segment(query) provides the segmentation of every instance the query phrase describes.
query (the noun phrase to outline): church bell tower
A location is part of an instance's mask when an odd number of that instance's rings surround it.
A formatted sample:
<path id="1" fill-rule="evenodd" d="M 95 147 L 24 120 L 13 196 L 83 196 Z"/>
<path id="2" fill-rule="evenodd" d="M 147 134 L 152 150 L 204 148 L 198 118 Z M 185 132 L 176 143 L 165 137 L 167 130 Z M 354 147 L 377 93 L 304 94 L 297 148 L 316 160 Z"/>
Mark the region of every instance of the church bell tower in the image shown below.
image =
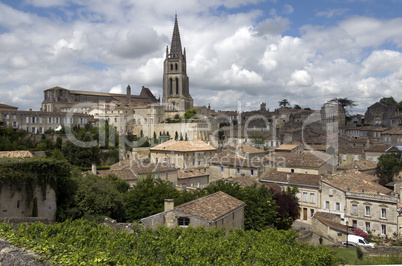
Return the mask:
<path id="1" fill-rule="evenodd" d="M 165 111 L 179 112 L 181 113 L 193 108 L 193 100 L 189 92 L 189 79 L 186 72 L 186 53 L 185 48 L 182 50 L 179 28 L 177 19 L 177 15 L 175 15 L 175 19 L 170 51 L 166 46 L 166 57 L 164 61 L 163 88 L 163 96 L 162 101 Z"/>

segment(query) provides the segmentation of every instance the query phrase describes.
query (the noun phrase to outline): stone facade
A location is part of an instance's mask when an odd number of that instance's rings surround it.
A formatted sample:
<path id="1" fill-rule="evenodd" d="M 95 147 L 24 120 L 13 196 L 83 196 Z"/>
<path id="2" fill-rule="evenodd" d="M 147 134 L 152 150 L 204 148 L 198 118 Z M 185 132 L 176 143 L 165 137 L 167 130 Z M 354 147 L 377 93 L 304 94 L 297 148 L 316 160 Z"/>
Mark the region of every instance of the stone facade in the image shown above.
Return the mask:
<path id="1" fill-rule="evenodd" d="M 163 86 L 163 94 L 162 103 L 166 111 L 170 112 L 183 114 L 187 110 L 193 108 L 193 100 L 189 92 L 189 79 L 186 72 L 186 51 L 182 49 L 179 28 L 176 15 L 175 20 L 173 34 L 171 43 L 170 52 L 168 52 L 168 46 L 166 49 L 166 57 L 164 63 Z"/>
<path id="2" fill-rule="evenodd" d="M 33 201 L 29 202 L 27 200 L 25 192 L 15 191 L 11 191 L 9 184 L 5 183 L 6 184 L 2 184 L 0 192 L 0 218 L 10 217 L 17 218 L 32 217 L 34 204 Z M 46 190 L 46 199 L 43 198 L 42 191 L 41 187 L 37 187 L 34 191 L 34 199 L 36 199 L 37 205 L 37 209 L 38 217 L 49 219 L 51 221 L 56 221 L 56 212 L 57 208 L 56 203 L 56 198 L 55 191 L 48 186 Z"/>
<path id="3" fill-rule="evenodd" d="M 5 126 L 9 126 L 15 129 L 20 129 L 36 134 L 43 134 L 46 130 L 53 129 L 53 130 L 61 126 L 64 127 L 84 126 L 89 122 L 93 121 L 93 116 L 88 114 L 76 113 L 54 112 L 32 111 L 26 111 L 11 110 L 7 111 L 0 111 L 0 120 L 4 121 Z"/>

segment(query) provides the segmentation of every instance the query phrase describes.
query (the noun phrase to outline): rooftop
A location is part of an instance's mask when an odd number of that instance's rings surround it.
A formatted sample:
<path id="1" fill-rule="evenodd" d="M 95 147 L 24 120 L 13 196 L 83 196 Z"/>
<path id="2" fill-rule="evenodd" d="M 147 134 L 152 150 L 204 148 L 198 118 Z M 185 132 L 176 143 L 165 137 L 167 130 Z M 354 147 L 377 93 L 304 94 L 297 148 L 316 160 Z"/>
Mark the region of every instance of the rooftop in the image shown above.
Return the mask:
<path id="1" fill-rule="evenodd" d="M 334 175 L 329 179 L 323 179 L 322 181 L 345 192 L 362 192 L 370 194 L 390 195 L 393 191 L 385 187 L 375 183 L 379 178 L 360 172 L 353 172 L 351 173 L 343 173 Z"/>
<path id="2" fill-rule="evenodd" d="M 190 141 L 182 141 L 170 140 L 165 142 L 149 149 L 152 151 L 169 151 L 184 152 L 205 151 L 215 151 L 216 149 L 204 142 L 200 140 Z"/>
<path id="3" fill-rule="evenodd" d="M 174 208 L 183 212 L 189 214 L 200 217 L 206 219 L 210 221 L 215 221 L 224 216 L 236 210 L 237 209 L 246 205 L 243 201 L 237 199 L 223 192 L 219 191 L 217 192 L 206 196 L 181 205 Z"/>
<path id="4" fill-rule="evenodd" d="M 275 172 L 273 172 L 262 180 L 260 181 L 265 182 L 282 182 L 286 183 L 303 185 L 312 186 L 319 186 L 320 184 L 321 176 L 319 175 L 305 174 L 297 173 Z"/>

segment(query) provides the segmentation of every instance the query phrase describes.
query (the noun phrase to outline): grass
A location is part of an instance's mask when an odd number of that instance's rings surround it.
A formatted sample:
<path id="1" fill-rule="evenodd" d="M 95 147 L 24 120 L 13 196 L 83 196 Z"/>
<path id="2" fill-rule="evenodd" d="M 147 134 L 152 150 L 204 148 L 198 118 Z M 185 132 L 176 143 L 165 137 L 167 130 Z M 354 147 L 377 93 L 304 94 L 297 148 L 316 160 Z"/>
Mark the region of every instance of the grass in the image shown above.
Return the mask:
<path id="1" fill-rule="evenodd" d="M 342 264 L 365 265 L 376 265 L 383 264 L 381 265 L 390 264 L 402 264 L 402 257 L 394 254 L 390 254 L 389 256 L 366 256 L 366 253 L 362 260 L 357 260 L 356 249 L 355 247 L 344 248 L 346 247 L 337 247 L 332 249 L 334 253 L 336 260 L 337 264 Z"/>

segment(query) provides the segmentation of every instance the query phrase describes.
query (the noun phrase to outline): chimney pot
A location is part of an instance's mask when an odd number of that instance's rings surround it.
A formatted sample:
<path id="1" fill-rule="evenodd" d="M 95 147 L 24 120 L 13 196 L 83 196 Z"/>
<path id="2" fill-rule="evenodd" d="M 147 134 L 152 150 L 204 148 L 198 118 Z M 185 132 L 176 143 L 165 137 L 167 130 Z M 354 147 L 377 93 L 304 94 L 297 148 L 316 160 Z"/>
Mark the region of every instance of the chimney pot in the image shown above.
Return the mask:
<path id="1" fill-rule="evenodd" d="M 164 202 L 164 209 L 165 213 L 167 211 L 173 210 L 174 208 L 174 199 L 165 199 Z"/>

